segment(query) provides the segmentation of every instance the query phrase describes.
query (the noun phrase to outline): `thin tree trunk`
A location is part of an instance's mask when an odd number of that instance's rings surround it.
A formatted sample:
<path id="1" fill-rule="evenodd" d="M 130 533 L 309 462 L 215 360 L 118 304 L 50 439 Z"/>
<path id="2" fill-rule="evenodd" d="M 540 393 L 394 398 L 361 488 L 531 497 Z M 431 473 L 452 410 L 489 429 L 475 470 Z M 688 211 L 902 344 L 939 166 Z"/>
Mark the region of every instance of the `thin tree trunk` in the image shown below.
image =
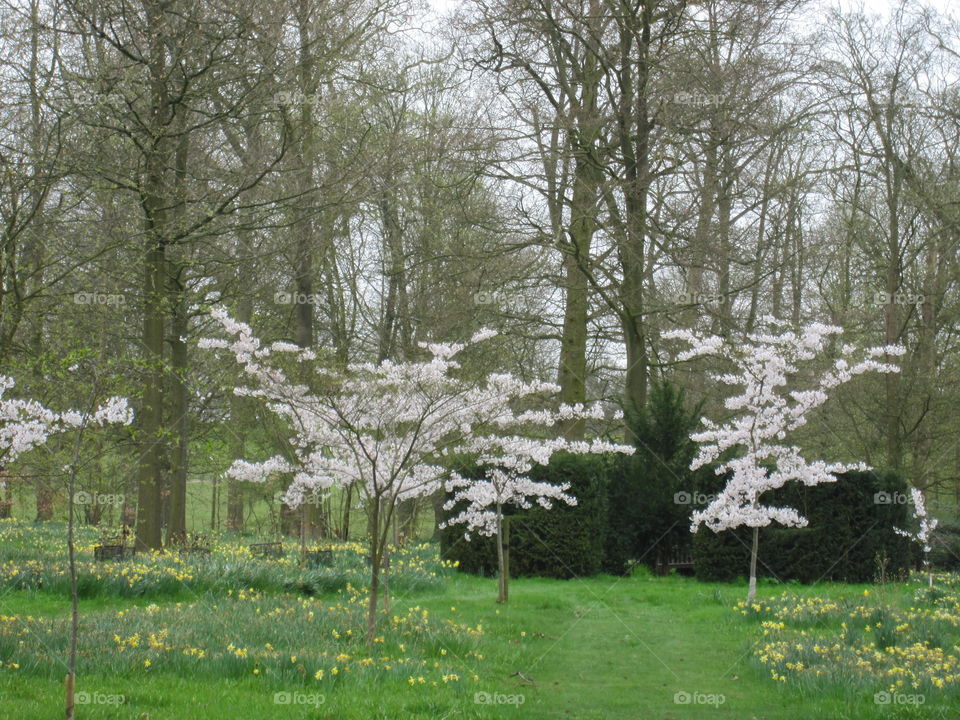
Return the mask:
<path id="1" fill-rule="evenodd" d="M 65 714 L 66 720 L 74 720 L 75 683 L 79 621 L 78 594 L 75 543 L 75 510 L 74 495 L 76 487 L 76 477 L 80 454 L 81 443 L 85 426 L 81 426 L 76 432 L 72 461 L 69 469 L 68 484 L 68 527 L 67 540 L 71 603 L 71 620 L 68 659 L 68 670 L 65 682 Z"/>
<path id="2" fill-rule="evenodd" d="M 759 528 L 754 526 L 751 553 L 749 586 L 747 600 L 748 604 L 753 603 L 756 596 L 756 589 L 757 579 L 756 575 L 758 548 Z"/>
<path id="3" fill-rule="evenodd" d="M 350 525 L 350 518 L 353 490 L 353 483 L 347 484 L 346 495 L 344 501 L 342 525 L 341 526 L 341 540 L 346 541 L 349 539 Z"/>
<path id="4" fill-rule="evenodd" d="M 504 521 L 502 511 L 502 507 L 498 502 L 496 510 L 496 537 L 498 564 L 498 603 L 506 603 L 508 599 L 508 580 L 506 572 L 506 568 L 504 548 Z"/>
<path id="5" fill-rule="evenodd" d="M 379 596 L 380 570 L 380 516 L 381 506 L 380 497 L 378 496 L 373 499 L 370 547 L 371 579 L 367 618 L 366 639 L 367 643 L 372 645 L 376 632 L 377 619 L 376 615 Z"/>

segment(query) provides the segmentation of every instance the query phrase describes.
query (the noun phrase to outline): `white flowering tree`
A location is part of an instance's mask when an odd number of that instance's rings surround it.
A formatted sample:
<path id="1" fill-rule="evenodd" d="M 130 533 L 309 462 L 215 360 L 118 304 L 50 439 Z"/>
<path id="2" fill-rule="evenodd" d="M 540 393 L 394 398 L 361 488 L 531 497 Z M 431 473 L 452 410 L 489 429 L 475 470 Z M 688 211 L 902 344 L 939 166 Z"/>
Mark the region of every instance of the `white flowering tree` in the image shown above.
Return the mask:
<path id="1" fill-rule="evenodd" d="M 4 397 L 15 385 L 13 378 L 0 374 L 0 462 L 4 467 L 17 459 L 22 454 L 43 445 L 51 436 L 86 426 L 103 426 L 111 424 L 129 424 L 132 420 L 132 412 L 125 398 L 112 397 L 90 414 L 74 410 L 58 413 L 43 406 L 35 400 Z"/>
<path id="2" fill-rule="evenodd" d="M 461 505 L 459 512 L 445 521 L 444 526 L 463 525 L 467 541 L 473 533 L 495 537 L 498 565 L 498 603 L 507 602 L 509 580 L 505 565 L 503 538 L 503 506 L 512 505 L 527 509 L 536 504 L 549 509 L 557 501 L 576 506 L 577 499 L 567 493 L 569 483 L 559 485 L 530 479 L 529 474 L 535 465 L 546 465 L 554 453 L 561 451 L 577 453 L 633 452 L 633 448 L 596 439 L 591 442 L 569 441 L 562 438 L 535 438 L 478 433 L 465 441 L 464 450 L 475 455 L 478 468 L 484 470 L 482 477 L 467 477 L 454 473 L 446 483 L 447 489 L 452 491 L 452 496 L 444 506 L 447 511 Z M 538 426 L 553 426 L 562 421 L 606 417 L 600 405 L 586 406 L 561 406 L 556 412 L 542 411 L 537 417 Z"/>
<path id="3" fill-rule="evenodd" d="M 551 424 L 556 416 L 546 411 L 516 411 L 516 405 L 556 391 L 554 384 L 525 382 L 505 374 L 492 374 L 479 384 L 457 377 L 457 357 L 466 344 L 422 344 L 428 359 L 415 362 L 355 363 L 340 371 L 322 368 L 313 352 L 287 343 L 261 344 L 247 325 L 234 321 L 220 308 L 212 313 L 227 337 L 203 339 L 200 347 L 231 352 L 251 383 L 234 392 L 260 399 L 268 408 L 289 423 L 293 431 L 291 457 L 274 457 L 262 462 L 236 461 L 227 473 L 233 478 L 260 483 L 278 471 L 294 474 L 283 500 L 294 508 L 308 496 L 337 486 L 358 488 L 368 515 L 371 575 L 367 625 L 368 642 L 375 636 L 382 563 L 387 549 L 388 531 L 398 502 L 436 492 L 449 474 L 447 455 L 486 451 L 505 467 L 523 466 L 523 459 L 508 459 L 539 441 L 501 438 L 498 433 Z M 310 379 L 319 390 L 291 380 L 281 366 L 283 357 L 308 365 Z M 555 444 L 544 439 L 536 455 L 546 459 Z M 492 336 L 492 331 L 481 331 L 471 339 L 472 344 Z M 574 414 L 588 412 L 581 408 L 567 411 Z"/>
<path id="4" fill-rule="evenodd" d="M 133 414 L 125 398 L 113 397 L 89 412 L 71 410 L 60 413 L 50 410 L 34 400 L 4 397 L 15 384 L 12 378 L 0 374 L 0 462 L 5 466 L 24 453 L 41 446 L 52 436 L 71 431 L 76 432 L 71 464 L 65 468 L 68 474 L 68 530 L 67 541 L 71 594 L 71 628 L 67 674 L 65 683 L 66 717 L 70 720 L 74 717 L 74 690 L 79 616 L 74 539 L 74 494 L 81 441 L 87 428 L 117 424 L 128 425 L 132 422 Z"/>
<path id="5" fill-rule="evenodd" d="M 789 377 L 799 372 L 801 365 L 822 356 L 833 338 L 843 333 L 840 327 L 814 323 L 797 332 L 783 328 L 785 324 L 768 318 L 769 331 L 756 332 L 734 341 L 715 336 L 703 336 L 686 329 L 668 332 L 663 337 L 681 340 L 691 346 L 677 356 L 681 361 L 703 356 L 719 356 L 735 364 L 736 372 L 713 376 L 721 384 L 742 388 L 741 392 L 726 399 L 724 406 L 734 414 L 723 424 L 702 418 L 705 429 L 690 436 L 701 448 L 690 466 L 693 470 L 726 457 L 715 467 L 718 475 L 730 474 L 726 486 L 705 509 L 693 512 L 691 530 L 695 533 L 703 524 L 715 532 L 746 526 L 753 528 L 748 599 L 752 603 L 756 594 L 756 570 L 759 529 L 775 522 L 788 527 L 803 527 L 808 523 L 794 508 L 763 505 L 761 495 L 794 480 L 809 486 L 836 481 L 836 474 L 853 469 L 868 470 L 864 463 L 850 464 L 806 460 L 797 446 L 782 443 L 790 433 L 804 425 L 811 411 L 827 402 L 829 391 L 865 372 L 892 373 L 900 370 L 888 360 L 905 352 L 900 346 L 875 347 L 860 351 L 852 345 L 841 345 L 830 368 L 821 372 L 812 389 L 788 390 Z"/>
<path id="6" fill-rule="evenodd" d="M 932 549 L 930 543 L 932 534 L 938 524 L 937 519 L 928 517 L 922 492 L 916 488 L 911 488 L 912 503 L 914 508 L 914 518 L 917 522 L 918 528 L 914 533 L 900 528 L 894 528 L 896 533 L 912 540 L 920 545 L 923 551 L 923 564 L 928 576 L 928 586 L 933 587 L 933 574 L 930 566 L 929 555 Z"/>

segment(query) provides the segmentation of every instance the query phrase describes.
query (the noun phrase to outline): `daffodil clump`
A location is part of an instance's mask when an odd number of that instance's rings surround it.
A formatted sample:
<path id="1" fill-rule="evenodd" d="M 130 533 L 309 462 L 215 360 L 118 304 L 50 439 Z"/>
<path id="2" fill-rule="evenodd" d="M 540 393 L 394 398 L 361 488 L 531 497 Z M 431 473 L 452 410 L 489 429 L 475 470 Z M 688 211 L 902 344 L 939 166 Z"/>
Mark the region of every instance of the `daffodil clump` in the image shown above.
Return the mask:
<path id="1" fill-rule="evenodd" d="M 328 598 L 264 594 L 251 587 L 227 592 L 225 596 L 207 596 L 192 602 L 129 608 L 86 617 L 81 620 L 78 673 L 97 673 L 126 677 L 162 673 L 191 677 L 258 677 L 286 685 L 327 686 L 352 679 L 368 679 L 390 675 L 400 684 L 439 686 L 479 680 L 484 656 L 477 646 L 484 636 L 483 626 L 437 618 L 418 605 L 381 618 L 381 632 L 370 645 L 363 640 L 366 589 L 350 585 Z M 69 633 L 67 619 L 26 616 L 0 616 L 0 670 L 54 677 L 62 675 Z"/>
<path id="2" fill-rule="evenodd" d="M 150 597 L 191 596 L 208 592 L 221 592 L 238 587 L 251 587 L 268 592 L 329 593 L 345 588 L 347 584 L 360 585 L 369 581 L 366 542 L 325 542 L 321 548 L 327 552 L 322 563 L 305 562 L 295 541 L 286 543 L 286 554 L 277 558 L 254 557 L 248 546 L 249 541 L 216 534 L 210 539 L 209 554 L 179 554 L 175 552 L 142 553 L 116 561 L 98 562 L 94 560 L 94 548 L 99 542 L 97 532 L 90 527 L 78 530 L 77 553 L 78 588 L 81 597 Z M 69 577 L 65 542 L 61 527 L 28 524 L 15 520 L 0 520 L 0 589 L 29 589 L 64 595 L 69 594 Z M 436 544 L 420 543 L 391 548 L 390 587 L 397 591 L 408 592 L 438 590 L 457 563 L 441 560 Z"/>
<path id="3" fill-rule="evenodd" d="M 776 682 L 797 684 L 802 687 L 832 684 L 889 692 L 919 692 L 937 694 L 960 694 L 960 594 L 951 590 L 960 584 L 959 576 L 940 574 L 937 593 L 916 584 L 928 582 L 926 576 L 915 578 L 902 598 L 894 592 L 865 590 L 856 596 L 824 597 L 801 597 L 786 593 L 774 599 L 748 605 L 742 602 L 736 606 L 739 613 L 759 620 L 760 634 L 754 649 L 754 658 Z"/>

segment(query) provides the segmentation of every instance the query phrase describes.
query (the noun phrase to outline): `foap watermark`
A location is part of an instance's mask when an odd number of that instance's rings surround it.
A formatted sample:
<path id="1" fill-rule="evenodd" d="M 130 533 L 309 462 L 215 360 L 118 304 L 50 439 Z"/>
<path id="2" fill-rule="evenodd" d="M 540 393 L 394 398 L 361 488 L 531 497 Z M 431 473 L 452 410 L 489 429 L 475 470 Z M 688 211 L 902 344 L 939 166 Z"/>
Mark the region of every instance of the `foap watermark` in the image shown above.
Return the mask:
<path id="1" fill-rule="evenodd" d="M 716 494 L 708 494 L 697 492 L 691 492 L 682 491 L 674 494 L 674 504 L 683 505 L 706 505 L 712 502 L 716 499 Z"/>
<path id="2" fill-rule="evenodd" d="M 85 491 L 77 491 L 73 497 L 74 503 L 78 505 L 114 505 L 119 506 L 124 504 L 125 500 L 125 496 L 121 494 L 90 493 Z"/>
<path id="3" fill-rule="evenodd" d="M 883 291 L 859 293 L 854 296 L 854 300 L 859 304 L 863 305 L 882 306 L 893 305 L 910 306 L 914 306 L 925 302 L 925 295 L 901 291 L 890 293 Z"/>
<path id="4" fill-rule="evenodd" d="M 274 296 L 274 301 L 276 304 L 287 305 L 293 304 L 298 305 L 308 304 L 313 305 L 319 304 L 319 296 L 315 294 L 296 293 L 284 292 L 277 292 Z"/>
<path id="5" fill-rule="evenodd" d="M 474 294 L 474 305 L 495 305 L 502 309 L 512 308 L 515 309 L 522 309 L 527 307 L 527 301 L 525 297 L 517 293 L 507 293 L 500 291 L 480 291 Z"/>
<path id="6" fill-rule="evenodd" d="M 124 294 L 95 292 L 78 292 L 74 294 L 74 303 L 82 305 L 100 305 L 117 306 L 125 304 L 125 298 Z"/>
<path id="7" fill-rule="evenodd" d="M 319 495 L 304 495 L 299 501 L 298 506 L 307 505 L 322 505 L 324 498 Z M 277 491 L 273 497 L 273 502 L 276 504 L 286 504 L 286 491 Z"/>
<path id="8" fill-rule="evenodd" d="M 893 492 L 879 491 L 874 494 L 874 504 L 883 505 L 901 505 L 909 503 L 909 498 L 906 493 L 898 492 Z"/>
<path id="9" fill-rule="evenodd" d="M 482 691 L 474 693 L 474 703 L 484 705 L 512 705 L 518 707 L 524 704 L 526 697 L 522 694 L 510 694 L 495 692 L 491 693 Z"/>
<path id="10" fill-rule="evenodd" d="M 318 106 L 321 101 L 320 95 L 312 93 L 306 94 L 300 91 L 282 91 L 274 94 L 274 102 L 279 105 L 290 106 L 302 106 L 306 105 L 313 106 Z"/>
<path id="11" fill-rule="evenodd" d="M 121 705 L 125 703 L 125 696 L 122 694 L 113 694 L 98 692 L 90 692 L 83 691 L 74 693 L 74 705 Z"/>
<path id="12" fill-rule="evenodd" d="M 680 294 L 675 297 L 675 303 L 678 305 L 720 305 L 723 301 L 724 295 L 713 293 L 693 293 L 689 292 Z"/>
<path id="13" fill-rule="evenodd" d="M 674 703 L 682 705 L 706 705 L 718 707 L 727 701 L 724 694 L 679 691 L 674 694 Z"/>
<path id="14" fill-rule="evenodd" d="M 77 105 L 84 106 L 106 106 L 110 105 L 119 106 L 124 104 L 124 96 L 111 93 L 82 92 L 72 97 L 72 101 Z"/>
<path id="15" fill-rule="evenodd" d="M 926 697 L 922 694 L 912 694 L 882 691 L 874 694 L 874 703 L 878 705 L 911 705 L 916 706 L 923 705 Z"/>
<path id="16" fill-rule="evenodd" d="M 274 705 L 310 705 L 317 708 L 325 703 L 325 695 L 318 693 L 311 693 L 282 691 L 274 693 L 273 699 Z"/>

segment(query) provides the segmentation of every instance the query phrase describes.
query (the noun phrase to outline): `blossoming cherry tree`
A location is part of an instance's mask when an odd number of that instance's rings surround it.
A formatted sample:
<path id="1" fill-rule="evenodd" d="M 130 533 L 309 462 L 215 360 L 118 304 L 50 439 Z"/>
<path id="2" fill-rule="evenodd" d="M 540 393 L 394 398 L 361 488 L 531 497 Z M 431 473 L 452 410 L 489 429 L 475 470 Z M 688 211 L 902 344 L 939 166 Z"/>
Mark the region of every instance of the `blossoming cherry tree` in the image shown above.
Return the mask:
<path id="1" fill-rule="evenodd" d="M 887 373 L 898 372 L 898 366 L 876 358 L 903 355 L 904 349 L 898 346 L 873 347 L 860 352 L 853 345 L 842 345 L 830 367 L 821 372 L 812 389 L 788 390 L 789 378 L 800 372 L 800 365 L 815 360 L 824 354 L 832 338 L 843 333 L 840 327 L 814 323 L 797 332 L 784 328 L 784 323 L 767 318 L 771 330 L 751 333 L 737 340 L 701 335 L 685 329 L 666 333 L 664 337 L 680 340 L 691 346 L 678 355 L 679 361 L 705 356 L 719 356 L 732 362 L 737 371 L 713 376 L 721 384 L 742 388 L 741 392 L 726 399 L 724 406 L 734 414 L 722 424 L 703 418 L 705 429 L 690 436 L 701 447 L 690 468 L 695 469 L 732 455 L 715 466 L 717 475 L 730 475 L 725 487 L 705 509 L 693 512 L 691 530 L 695 533 L 703 524 L 715 532 L 746 526 L 753 528 L 748 603 L 755 599 L 759 528 L 776 522 L 788 527 L 803 527 L 808 523 L 794 508 L 766 506 L 760 496 L 793 480 L 809 486 L 836 481 L 836 474 L 853 469 L 868 470 L 864 463 L 831 463 L 805 460 L 797 446 L 782 443 L 789 434 L 806 424 L 810 412 L 827 402 L 829 391 L 868 371 Z"/>
<path id="2" fill-rule="evenodd" d="M 367 622 L 367 641 L 375 637 L 381 576 L 391 521 L 398 502 L 438 491 L 450 472 L 444 456 L 465 452 L 477 452 L 507 468 L 522 468 L 531 452 L 539 459 L 548 458 L 556 442 L 501 437 L 506 431 L 548 425 L 554 417 L 545 411 L 515 410 L 516 406 L 556 389 L 548 383 L 522 381 L 506 374 L 491 374 L 481 384 L 459 377 L 456 357 L 468 345 L 492 337 L 493 331 L 480 331 L 466 344 L 421 343 L 426 359 L 408 362 L 354 363 L 341 370 L 322 367 L 313 351 L 285 343 L 262 344 L 247 325 L 232 320 L 222 308 L 212 312 L 227 337 L 203 339 L 200 347 L 231 352 L 250 381 L 250 386 L 235 388 L 236 393 L 258 398 L 292 427 L 292 457 L 274 457 L 262 462 L 236 461 L 227 473 L 239 480 L 262 481 L 275 472 L 290 472 L 294 476 L 284 498 L 291 508 L 300 505 L 308 495 L 338 487 L 357 487 L 368 516 L 371 577 Z M 293 359 L 317 389 L 291 380 L 280 366 L 281 355 Z"/>

